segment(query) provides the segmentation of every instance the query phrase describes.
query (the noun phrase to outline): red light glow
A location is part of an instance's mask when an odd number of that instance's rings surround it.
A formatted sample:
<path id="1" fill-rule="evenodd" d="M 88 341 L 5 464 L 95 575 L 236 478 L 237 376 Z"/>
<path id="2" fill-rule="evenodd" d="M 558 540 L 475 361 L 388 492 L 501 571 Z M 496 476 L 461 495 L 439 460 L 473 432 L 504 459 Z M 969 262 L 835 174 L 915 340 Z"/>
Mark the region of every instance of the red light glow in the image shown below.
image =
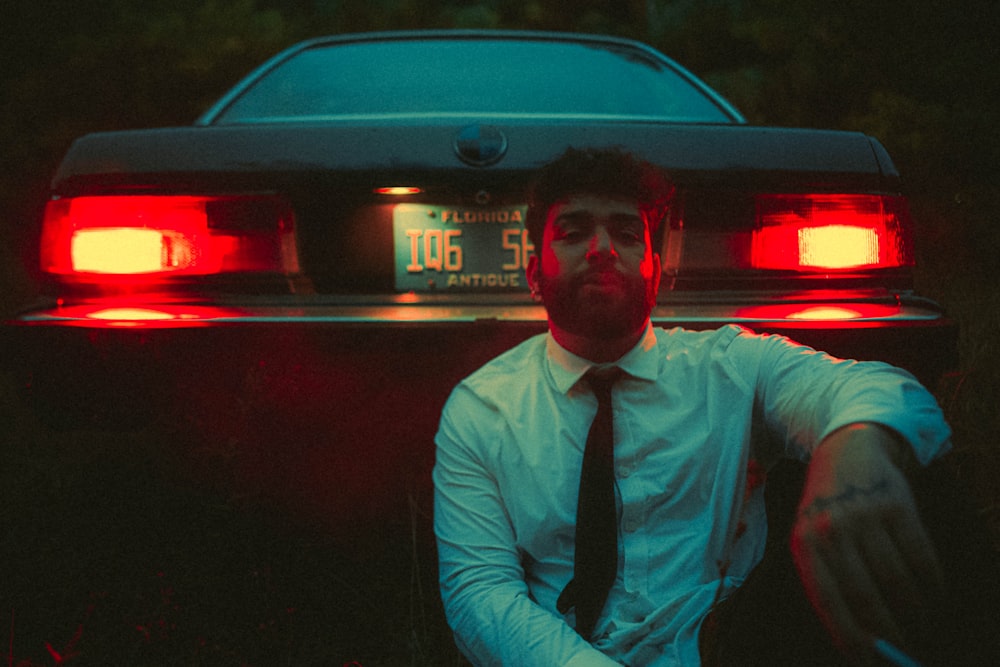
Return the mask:
<path id="1" fill-rule="evenodd" d="M 879 234 L 872 228 L 835 224 L 825 226 L 798 229 L 799 260 L 801 265 L 826 268 L 846 268 L 879 264 Z"/>
<path id="2" fill-rule="evenodd" d="M 116 196 L 88 196 L 51 200 L 46 207 L 41 246 L 41 267 L 49 273 L 80 276 L 204 275 L 225 272 L 268 271 L 288 274 L 298 272 L 297 251 L 293 234 L 291 209 L 273 196 L 211 197 L 177 195 L 120 195 Z"/>
<path id="3" fill-rule="evenodd" d="M 85 229 L 74 232 L 71 242 L 71 258 L 73 269 L 79 272 L 122 274 L 133 274 L 148 273 L 172 269 L 181 270 L 189 269 L 195 265 L 195 250 L 191 239 L 180 234 L 149 229 L 121 228 Z"/>
<path id="4" fill-rule="evenodd" d="M 384 187 L 376 188 L 375 191 L 377 194 L 393 196 L 402 196 L 419 194 L 423 191 L 421 188 L 413 186 L 390 186 L 388 187 Z"/>
<path id="5" fill-rule="evenodd" d="M 158 321 L 175 319 L 181 316 L 158 310 L 139 308 L 110 308 L 92 312 L 87 315 L 89 318 L 108 321 L 122 320 L 129 321 Z"/>
<path id="6" fill-rule="evenodd" d="M 757 198 L 757 228 L 753 235 L 752 263 L 755 268 L 799 271 L 836 270 L 897 267 L 911 264 L 910 250 L 901 219 L 906 212 L 901 198 L 866 195 L 766 195 Z"/>
<path id="7" fill-rule="evenodd" d="M 125 301 L 110 301 L 100 305 L 86 304 L 62 307 L 48 313 L 42 320 L 50 323 L 57 322 L 63 325 L 93 328 L 185 328 L 209 326 L 214 323 L 231 319 L 246 317 L 246 313 L 239 309 L 192 305 L 132 305 Z"/>
<path id="8" fill-rule="evenodd" d="M 900 314 L 899 305 L 854 303 L 809 305 L 801 303 L 790 302 L 742 307 L 737 312 L 737 319 L 777 322 L 825 323 L 861 320 L 875 321 L 892 319 Z"/>
<path id="9" fill-rule="evenodd" d="M 851 320 L 863 317 L 862 313 L 857 310 L 843 307 L 821 306 L 816 306 L 793 312 L 787 315 L 788 319 L 798 320 L 819 321 Z"/>

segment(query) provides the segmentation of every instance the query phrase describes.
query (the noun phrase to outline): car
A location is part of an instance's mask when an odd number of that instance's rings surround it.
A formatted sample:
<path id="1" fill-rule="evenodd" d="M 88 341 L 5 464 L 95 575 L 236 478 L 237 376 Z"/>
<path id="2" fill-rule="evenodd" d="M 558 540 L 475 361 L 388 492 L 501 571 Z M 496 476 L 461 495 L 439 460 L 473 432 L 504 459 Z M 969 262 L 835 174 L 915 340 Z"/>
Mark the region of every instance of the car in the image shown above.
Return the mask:
<path id="1" fill-rule="evenodd" d="M 751 126 L 737 109 L 690 72 L 646 44 L 608 36 L 511 31 L 423 31 L 341 35 L 307 41 L 281 52 L 238 83 L 190 126 L 96 133 L 77 139 L 57 169 L 41 225 L 39 255 L 46 296 L 4 324 L 10 370 L 27 403 L 53 428 L 154 428 L 177 434 L 172 442 L 191 451 L 221 451 L 246 483 L 281 494 L 292 488 L 301 505 L 339 525 L 406 514 L 407 497 L 426 497 L 438 414 L 454 384 L 493 356 L 546 328 L 545 311 L 531 299 L 523 273 L 532 245 L 523 226 L 527 185 L 538 168 L 571 147 L 617 146 L 665 168 L 678 190 L 660 239 L 664 283 L 652 317 L 656 325 L 704 329 L 734 322 L 759 332 L 780 334 L 846 358 L 883 360 L 907 368 L 930 386 L 957 362 L 957 330 L 940 305 L 914 292 L 914 234 L 900 175 L 880 141 L 859 132 Z"/>

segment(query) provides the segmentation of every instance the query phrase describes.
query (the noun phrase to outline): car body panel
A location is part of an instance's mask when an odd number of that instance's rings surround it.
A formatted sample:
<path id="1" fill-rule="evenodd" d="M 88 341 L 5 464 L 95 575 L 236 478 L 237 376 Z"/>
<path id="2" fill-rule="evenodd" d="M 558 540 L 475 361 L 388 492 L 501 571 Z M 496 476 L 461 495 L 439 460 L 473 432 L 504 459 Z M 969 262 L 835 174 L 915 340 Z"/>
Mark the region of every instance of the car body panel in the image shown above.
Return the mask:
<path id="1" fill-rule="evenodd" d="M 58 191 L 74 192 L 86 184 L 92 187 L 113 187 L 127 175 L 132 185 L 142 185 L 141 177 L 194 178 L 216 174 L 237 176 L 338 171 L 385 174 L 469 171 L 453 150 L 456 137 L 465 126 L 483 122 L 478 118 L 418 125 L 392 124 L 231 126 L 206 128 L 174 128 L 104 133 L 85 136 L 74 143 L 56 173 L 52 186 Z M 717 172 L 771 180 L 775 187 L 788 185 L 783 179 L 792 178 L 800 185 L 830 186 L 835 176 L 838 188 L 873 189 L 891 187 L 899 173 L 881 157 L 884 151 L 875 140 L 860 133 L 777 128 L 712 125 L 667 126 L 632 122 L 577 124 L 489 121 L 508 135 L 508 150 L 500 165 L 474 172 L 481 178 L 500 172 L 537 169 L 570 146 L 628 146 L 647 159 L 671 171 L 674 178 L 682 181 L 688 172 L 699 172 L 702 180 L 718 180 Z"/>

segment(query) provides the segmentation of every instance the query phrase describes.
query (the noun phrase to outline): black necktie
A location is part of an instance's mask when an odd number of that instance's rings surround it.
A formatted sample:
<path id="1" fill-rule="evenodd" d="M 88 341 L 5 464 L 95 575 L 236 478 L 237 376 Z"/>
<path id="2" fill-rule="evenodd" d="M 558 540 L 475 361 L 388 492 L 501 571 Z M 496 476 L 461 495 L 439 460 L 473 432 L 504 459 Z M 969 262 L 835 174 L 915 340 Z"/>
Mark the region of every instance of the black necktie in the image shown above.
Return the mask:
<path id="1" fill-rule="evenodd" d="M 617 517 L 614 486 L 614 435 L 611 399 L 612 386 L 621 374 L 620 369 L 615 368 L 599 374 L 593 369 L 585 377 L 598 401 L 598 409 L 589 431 L 582 464 L 575 533 L 574 576 L 557 601 L 557 609 L 563 614 L 575 606 L 576 613 L 576 630 L 585 639 L 589 640 L 617 574 Z"/>

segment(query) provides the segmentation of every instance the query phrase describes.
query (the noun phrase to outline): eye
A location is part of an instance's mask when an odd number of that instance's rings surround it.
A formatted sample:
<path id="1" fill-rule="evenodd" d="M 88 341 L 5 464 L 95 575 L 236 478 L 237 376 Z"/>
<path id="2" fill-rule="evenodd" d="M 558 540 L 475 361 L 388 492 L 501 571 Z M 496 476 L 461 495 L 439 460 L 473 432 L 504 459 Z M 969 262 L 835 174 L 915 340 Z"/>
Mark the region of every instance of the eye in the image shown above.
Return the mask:
<path id="1" fill-rule="evenodd" d="M 645 242 L 645 238 L 644 231 L 641 227 L 630 225 L 621 227 L 616 231 L 615 235 L 619 243 L 629 244 L 630 245 L 641 244 Z"/>
<path id="2" fill-rule="evenodd" d="M 554 240 L 561 241 L 568 243 L 577 243 L 582 242 L 589 238 L 591 231 L 590 226 L 581 222 L 573 221 L 555 227 Z"/>

